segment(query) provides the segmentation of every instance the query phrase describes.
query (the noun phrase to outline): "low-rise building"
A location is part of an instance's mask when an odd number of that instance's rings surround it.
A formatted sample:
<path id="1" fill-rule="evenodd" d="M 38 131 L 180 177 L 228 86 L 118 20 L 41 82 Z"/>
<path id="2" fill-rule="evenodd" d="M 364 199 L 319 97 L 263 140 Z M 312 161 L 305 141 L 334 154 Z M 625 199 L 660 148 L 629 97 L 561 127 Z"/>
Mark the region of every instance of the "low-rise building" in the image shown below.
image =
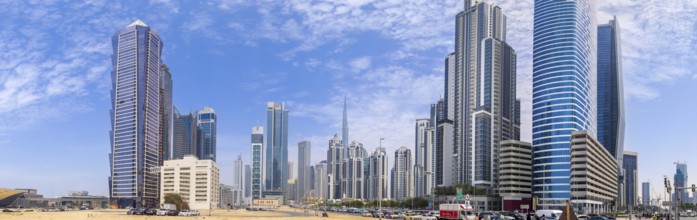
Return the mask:
<path id="1" fill-rule="evenodd" d="M 617 162 L 611 154 L 594 138 L 585 131 L 574 131 L 571 136 L 571 145 L 570 149 L 571 163 L 570 181 L 571 197 L 571 205 L 582 213 L 599 213 L 609 211 L 609 205 L 617 196 L 618 188 L 616 184 L 618 180 L 616 172 L 618 168 Z"/>
<path id="2" fill-rule="evenodd" d="M 500 143 L 499 153 L 498 190 L 499 195 L 502 199 L 503 209 L 509 211 L 520 210 L 526 205 L 530 203 L 532 187 L 532 147 L 530 143 L 513 140 L 505 140 Z"/>
<path id="3" fill-rule="evenodd" d="M 172 193 L 179 194 L 182 198 L 182 200 L 186 201 L 191 209 L 207 209 L 218 206 L 220 197 L 219 168 L 217 164 L 212 159 L 200 160 L 191 154 L 183 157 L 185 158 L 164 161 L 164 164 L 161 169 L 161 193 L 160 204 L 164 203 L 165 195 Z"/>

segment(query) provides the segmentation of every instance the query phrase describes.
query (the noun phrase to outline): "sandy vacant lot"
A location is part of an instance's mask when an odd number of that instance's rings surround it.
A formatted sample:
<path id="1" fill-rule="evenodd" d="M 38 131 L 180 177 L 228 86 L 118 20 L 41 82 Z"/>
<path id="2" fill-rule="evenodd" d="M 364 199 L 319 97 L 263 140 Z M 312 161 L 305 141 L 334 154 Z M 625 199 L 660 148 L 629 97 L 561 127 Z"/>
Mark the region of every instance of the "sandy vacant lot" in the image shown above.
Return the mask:
<path id="1" fill-rule="evenodd" d="M 250 219 L 269 219 L 280 220 L 315 219 L 319 220 L 324 219 L 342 219 L 346 220 L 353 219 L 361 219 L 368 220 L 373 218 L 337 214 L 329 212 L 330 218 L 322 218 L 314 216 L 314 211 L 310 211 L 306 214 L 301 210 L 292 209 L 287 207 L 283 207 L 276 211 L 263 211 L 229 210 L 213 210 L 210 217 L 207 210 L 200 210 L 202 216 L 191 217 L 179 216 L 134 216 L 126 215 L 127 210 L 95 210 L 77 211 L 55 212 L 35 212 L 13 213 L 0 213 L 0 220 L 73 220 L 77 219 L 100 220 L 157 220 L 208 219 L 217 220 Z"/>

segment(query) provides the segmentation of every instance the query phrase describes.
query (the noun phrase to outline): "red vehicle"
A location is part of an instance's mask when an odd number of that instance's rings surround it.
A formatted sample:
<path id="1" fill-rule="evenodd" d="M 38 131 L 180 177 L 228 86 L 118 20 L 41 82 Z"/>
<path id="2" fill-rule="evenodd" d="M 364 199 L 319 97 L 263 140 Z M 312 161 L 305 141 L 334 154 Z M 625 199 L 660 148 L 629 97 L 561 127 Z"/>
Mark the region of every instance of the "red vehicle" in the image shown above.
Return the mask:
<path id="1" fill-rule="evenodd" d="M 467 203 L 465 204 L 440 204 L 440 214 L 439 219 L 465 220 L 474 220 L 475 218 L 472 207 Z"/>

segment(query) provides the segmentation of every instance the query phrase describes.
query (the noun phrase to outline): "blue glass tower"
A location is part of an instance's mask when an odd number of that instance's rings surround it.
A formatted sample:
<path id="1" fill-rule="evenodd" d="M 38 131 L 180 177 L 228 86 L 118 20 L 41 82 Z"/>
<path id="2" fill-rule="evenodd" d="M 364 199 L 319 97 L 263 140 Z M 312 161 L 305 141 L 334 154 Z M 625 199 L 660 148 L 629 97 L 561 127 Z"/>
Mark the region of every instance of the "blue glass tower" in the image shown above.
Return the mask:
<path id="1" fill-rule="evenodd" d="M 161 56 L 163 43 L 157 33 L 141 21 L 137 20 L 119 31 L 112 36 L 112 66 L 113 64 L 111 99 L 112 103 L 111 118 L 111 151 L 110 155 L 111 175 L 109 181 L 110 196 L 112 203 L 120 207 L 156 207 L 159 202 L 159 183 L 158 174 L 148 171 L 159 166 L 161 154 L 161 141 L 160 86 Z"/>
<path id="2" fill-rule="evenodd" d="M 214 110 L 209 107 L 205 107 L 197 113 L 197 121 L 199 129 L 198 136 L 199 142 L 197 152 L 197 157 L 202 160 L 208 159 L 216 161 L 216 150 L 217 128 L 217 117 Z"/>
<path id="3" fill-rule="evenodd" d="M 598 140 L 618 161 L 618 165 L 621 164 L 622 157 L 624 149 L 624 130 L 625 122 L 624 118 L 623 77 L 621 64 L 620 29 L 616 17 L 607 24 L 598 25 L 597 70 L 597 119 L 598 127 L 597 134 Z"/>
<path id="4" fill-rule="evenodd" d="M 280 191 L 285 192 L 286 190 L 288 175 L 288 150 L 287 146 L 288 126 L 288 110 L 285 109 L 284 104 L 278 104 L 270 101 L 267 106 L 267 140 L 266 144 L 265 187 L 266 191 Z"/>
<path id="5" fill-rule="evenodd" d="M 685 163 L 677 163 L 676 166 L 676 172 L 674 176 L 674 183 L 676 187 L 686 187 L 687 185 L 688 178 L 687 173 L 687 164 Z M 675 190 L 675 193 L 673 197 L 674 198 L 680 199 L 682 201 L 688 201 L 689 197 L 689 193 L 685 190 Z"/>
<path id="6" fill-rule="evenodd" d="M 535 0 L 534 13 L 533 78 L 533 193 L 540 199 L 539 203 L 542 208 L 553 208 L 558 207 L 571 198 L 570 183 L 570 134 L 574 131 L 587 130 L 591 136 L 596 136 L 596 52 L 596 39 L 595 0 L 587 0 L 568 1 L 562 0 Z"/>
<path id="7" fill-rule="evenodd" d="M 625 206 L 632 207 L 639 205 L 638 204 L 638 156 L 637 152 L 625 151 L 624 150 L 623 155 L 624 160 L 623 161 L 622 168 L 624 171 L 624 192 L 620 195 L 625 195 L 621 204 Z"/>

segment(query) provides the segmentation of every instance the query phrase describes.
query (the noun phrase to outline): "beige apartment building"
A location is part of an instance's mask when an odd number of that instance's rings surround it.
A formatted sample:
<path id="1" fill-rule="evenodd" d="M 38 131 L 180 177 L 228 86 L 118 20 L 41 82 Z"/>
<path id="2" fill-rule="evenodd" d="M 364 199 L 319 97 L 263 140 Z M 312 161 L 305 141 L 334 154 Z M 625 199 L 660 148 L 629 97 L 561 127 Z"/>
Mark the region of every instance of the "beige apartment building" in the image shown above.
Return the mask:
<path id="1" fill-rule="evenodd" d="M 610 211 L 609 206 L 610 202 L 615 200 L 618 191 L 617 184 L 618 179 L 617 174 L 618 166 L 615 159 L 601 144 L 585 131 L 574 131 L 571 136 L 571 170 L 570 174 L 571 196 L 571 201 L 572 205 L 583 213 L 598 213 Z"/>
<path id="2" fill-rule="evenodd" d="M 186 155 L 181 159 L 169 160 L 165 161 L 161 169 L 161 195 L 160 204 L 164 203 L 165 194 L 174 193 L 181 195 L 182 199 L 188 203 L 191 209 L 205 209 L 214 208 L 218 206 L 220 195 L 219 167 L 214 161 L 209 159 L 205 160 L 199 160 L 195 155 Z"/>

